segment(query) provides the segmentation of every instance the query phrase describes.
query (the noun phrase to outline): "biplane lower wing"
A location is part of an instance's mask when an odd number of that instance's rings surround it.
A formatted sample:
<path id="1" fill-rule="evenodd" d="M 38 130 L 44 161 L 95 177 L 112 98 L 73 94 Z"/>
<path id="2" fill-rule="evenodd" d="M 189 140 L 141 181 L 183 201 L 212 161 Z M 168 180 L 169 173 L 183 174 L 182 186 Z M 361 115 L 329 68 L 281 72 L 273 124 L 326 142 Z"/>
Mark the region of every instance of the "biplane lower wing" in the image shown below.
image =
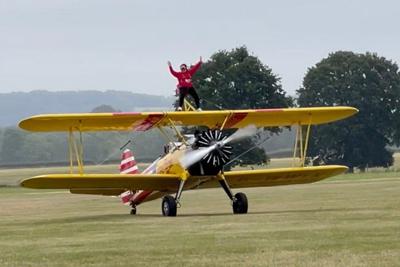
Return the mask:
<path id="1" fill-rule="evenodd" d="M 26 130 L 39 132 L 98 131 L 128 131 L 133 130 L 144 131 L 152 128 L 156 126 L 165 126 L 173 124 L 177 126 L 189 126 L 193 125 L 204 126 L 211 128 L 241 128 L 250 125 L 254 125 L 258 127 L 268 127 L 298 125 L 314 125 L 332 122 L 346 118 L 358 112 L 358 110 L 352 107 L 318 107 L 296 108 L 268 109 L 242 110 L 213 110 L 198 112 L 133 112 L 111 113 L 92 113 L 58 114 L 47 114 L 34 116 L 23 120 L 19 123 L 19 127 Z"/>
<path id="2" fill-rule="evenodd" d="M 131 175 L 117 174 L 88 174 L 84 175 L 74 174 L 51 174 L 29 178 L 21 182 L 22 187 L 41 189 L 70 189 L 72 193 L 107 195 L 118 195 L 127 189 L 134 190 L 149 190 L 154 191 L 175 192 L 179 184 L 179 176 L 166 174 L 152 174 L 148 175 L 140 174 Z M 348 167 L 337 165 L 307 167 L 253 170 L 239 171 L 230 171 L 223 173 L 226 179 L 232 188 L 261 187 L 265 187 L 283 185 L 311 183 L 345 172 Z M 190 177 L 187 182 L 185 189 L 215 188 L 220 186 L 216 177 L 200 176 L 202 177 Z"/>
<path id="3" fill-rule="evenodd" d="M 113 196 L 118 196 L 127 190 L 125 189 L 103 189 L 99 188 L 101 189 L 70 189 L 70 192 L 74 194 L 87 194 L 94 195 Z"/>
<path id="4" fill-rule="evenodd" d="M 325 166 L 318 166 L 306 167 L 290 168 L 268 169 L 255 170 L 233 171 L 224 172 L 224 175 L 231 188 L 263 187 L 297 184 L 303 184 L 316 182 L 329 177 L 343 173 L 348 169 L 346 166 L 336 165 L 327 165 Z M 200 185 L 199 188 L 212 188 L 220 186 L 217 180 L 211 178 L 210 180 Z"/>
<path id="5" fill-rule="evenodd" d="M 124 189 L 137 190 L 157 190 L 162 191 L 171 189 L 172 190 L 176 190 L 176 188 L 179 184 L 179 176 L 167 174 L 137 174 L 133 175 L 125 174 L 56 174 L 45 175 L 37 176 L 23 180 L 20 184 L 24 187 L 39 189 L 70 189 L 74 193 L 82 193 L 97 194 L 95 193 L 113 195 L 120 190 Z"/>

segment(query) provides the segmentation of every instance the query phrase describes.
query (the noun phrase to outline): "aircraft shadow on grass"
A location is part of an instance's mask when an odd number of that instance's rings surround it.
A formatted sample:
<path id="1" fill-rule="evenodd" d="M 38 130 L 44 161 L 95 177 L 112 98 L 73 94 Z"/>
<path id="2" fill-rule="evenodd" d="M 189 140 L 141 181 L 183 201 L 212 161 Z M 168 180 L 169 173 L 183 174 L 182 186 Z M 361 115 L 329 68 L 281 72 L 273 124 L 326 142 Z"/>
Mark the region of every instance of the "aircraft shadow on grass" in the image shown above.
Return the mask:
<path id="1" fill-rule="evenodd" d="M 86 222 L 102 222 L 112 221 L 121 222 L 125 219 L 129 218 L 134 221 L 139 221 L 143 218 L 163 218 L 158 214 L 139 214 L 133 217 L 127 214 L 104 214 L 102 215 L 78 216 L 73 217 L 52 219 L 43 221 L 44 220 L 38 221 L 34 224 L 41 224 L 39 225 L 48 224 L 73 223 Z M 291 210 L 265 211 L 260 211 L 248 212 L 248 215 L 268 215 L 300 213 L 315 213 L 338 212 L 355 212 L 359 211 L 370 210 L 369 208 L 351 208 L 353 209 L 345 208 L 329 208 L 325 209 L 313 209 Z M 181 217 L 199 217 L 197 218 L 206 217 L 232 216 L 231 212 L 225 212 L 223 213 L 197 213 L 181 214 Z"/>

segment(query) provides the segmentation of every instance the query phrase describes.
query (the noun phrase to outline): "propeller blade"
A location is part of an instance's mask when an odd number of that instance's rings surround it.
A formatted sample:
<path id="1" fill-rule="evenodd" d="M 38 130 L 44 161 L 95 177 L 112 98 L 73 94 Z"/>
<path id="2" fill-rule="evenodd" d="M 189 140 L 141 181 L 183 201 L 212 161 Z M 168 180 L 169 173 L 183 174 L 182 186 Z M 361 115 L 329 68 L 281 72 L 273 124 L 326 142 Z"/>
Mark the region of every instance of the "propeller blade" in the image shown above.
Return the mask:
<path id="1" fill-rule="evenodd" d="M 187 168 L 199 161 L 208 154 L 215 149 L 217 145 L 215 145 L 208 147 L 204 148 L 200 148 L 195 150 L 188 151 L 180 160 L 180 163 L 182 167 Z"/>
<path id="2" fill-rule="evenodd" d="M 239 129 L 234 133 L 226 139 L 222 141 L 223 145 L 225 145 L 233 141 L 237 141 L 244 138 L 255 135 L 257 131 L 257 127 L 253 125 L 249 125 L 249 126 Z"/>
<path id="3" fill-rule="evenodd" d="M 231 152 L 232 147 L 226 144 L 231 142 L 239 140 L 253 135 L 257 133 L 257 128 L 253 125 L 248 126 L 240 129 L 228 137 L 224 136 L 221 141 L 220 139 L 222 133 L 216 130 L 211 130 L 204 133 L 205 137 L 202 136 L 199 140 L 199 144 L 205 145 L 209 144 L 211 140 L 219 141 L 217 143 L 208 147 L 201 147 L 195 150 L 190 150 L 184 154 L 184 156 L 180 159 L 180 163 L 182 167 L 187 168 L 191 166 L 204 158 L 209 164 L 212 160 L 213 165 L 220 164 L 221 160 L 225 162 L 224 158 L 228 159 Z M 218 149 L 218 153 L 211 153 L 216 149 Z"/>

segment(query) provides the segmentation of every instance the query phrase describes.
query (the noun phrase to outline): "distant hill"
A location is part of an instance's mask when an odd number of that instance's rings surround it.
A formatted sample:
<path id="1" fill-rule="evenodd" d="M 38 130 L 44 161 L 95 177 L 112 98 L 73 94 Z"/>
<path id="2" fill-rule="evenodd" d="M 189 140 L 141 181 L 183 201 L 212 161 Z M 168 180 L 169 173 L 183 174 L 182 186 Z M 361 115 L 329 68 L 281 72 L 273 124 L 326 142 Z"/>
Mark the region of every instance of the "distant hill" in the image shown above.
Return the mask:
<path id="1" fill-rule="evenodd" d="M 116 91 L 112 90 L 106 91 L 67 91 L 53 92 L 42 90 L 35 90 L 37 91 L 25 92 L 0 93 L 0 127 L 17 125 L 20 120 L 28 116 L 43 113 L 87 112 L 91 111 L 95 108 L 101 105 L 108 105 L 117 110 L 126 111 L 157 110 L 164 109 L 171 109 L 174 101 L 174 97 L 168 97 L 134 93 L 123 91 Z"/>

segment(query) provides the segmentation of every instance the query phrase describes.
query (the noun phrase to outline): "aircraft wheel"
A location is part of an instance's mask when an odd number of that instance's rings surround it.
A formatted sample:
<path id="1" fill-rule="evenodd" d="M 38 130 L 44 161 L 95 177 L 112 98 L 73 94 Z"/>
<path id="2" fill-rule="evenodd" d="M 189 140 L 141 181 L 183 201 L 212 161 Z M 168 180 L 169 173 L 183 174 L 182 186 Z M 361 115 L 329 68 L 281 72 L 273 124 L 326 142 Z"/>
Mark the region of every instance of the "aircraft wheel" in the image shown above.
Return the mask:
<path id="1" fill-rule="evenodd" d="M 136 208 L 132 208 L 130 212 L 131 215 L 136 215 L 137 211 Z"/>
<path id="2" fill-rule="evenodd" d="M 238 192 L 240 193 L 236 193 L 234 197 L 235 201 L 233 203 L 233 213 L 236 214 L 246 214 L 248 210 L 248 203 L 246 195 L 244 193 Z"/>
<path id="3" fill-rule="evenodd" d="M 162 202 L 162 214 L 165 216 L 176 216 L 177 212 L 177 205 L 174 197 L 167 195 L 168 196 L 164 196 Z"/>

